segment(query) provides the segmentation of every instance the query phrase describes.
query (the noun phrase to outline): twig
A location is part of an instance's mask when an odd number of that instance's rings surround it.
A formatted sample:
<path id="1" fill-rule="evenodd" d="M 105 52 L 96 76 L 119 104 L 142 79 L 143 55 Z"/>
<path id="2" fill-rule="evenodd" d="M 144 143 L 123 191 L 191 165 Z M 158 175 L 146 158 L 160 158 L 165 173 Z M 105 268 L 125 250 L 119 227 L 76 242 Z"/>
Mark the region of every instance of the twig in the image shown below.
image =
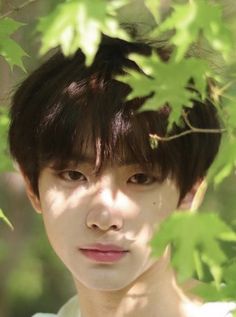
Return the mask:
<path id="1" fill-rule="evenodd" d="M 7 17 L 12 14 L 12 13 L 17 12 L 27 6 L 37 1 L 38 0 L 30 0 L 26 1 L 22 4 L 16 7 L 15 7 L 12 9 L 1 15 L 0 14 L 0 19 Z"/>
<path id="2" fill-rule="evenodd" d="M 226 129 L 205 129 L 193 127 L 191 123 L 190 123 L 188 119 L 187 114 L 186 112 L 183 112 L 182 117 L 183 115 L 184 120 L 187 125 L 191 130 L 191 131 L 195 132 L 206 133 L 222 133 L 226 131 Z"/>
<path id="3" fill-rule="evenodd" d="M 178 134 L 172 135 L 174 136 L 164 137 L 159 136 L 156 134 L 149 134 L 150 137 L 156 140 L 161 141 L 170 141 L 186 135 L 194 133 L 223 133 L 227 131 L 226 129 L 205 129 L 193 127 L 189 120 L 188 120 L 186 112 L 183 113 L 183 118 L 185 122 L 190 129 L 182 132 Z"/>

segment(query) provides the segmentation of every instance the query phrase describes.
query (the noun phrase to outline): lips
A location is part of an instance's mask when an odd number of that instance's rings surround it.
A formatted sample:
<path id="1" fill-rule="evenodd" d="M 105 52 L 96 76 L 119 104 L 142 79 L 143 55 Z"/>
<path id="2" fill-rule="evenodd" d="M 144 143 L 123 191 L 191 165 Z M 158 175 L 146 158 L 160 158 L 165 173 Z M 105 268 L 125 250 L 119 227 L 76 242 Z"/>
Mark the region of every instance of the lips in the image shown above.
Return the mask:
<path id="1" fill-rule="evenodd" d="M 111 263 L 121 260 L 124 256 L 126 256 L 129 251 L 124 249 L 121 247 L 116 245 L 108 244 L 95 244 L 93 245 L 82 247 L 79 249 L 82 254 L 91 260 L 96 262 Z"/>

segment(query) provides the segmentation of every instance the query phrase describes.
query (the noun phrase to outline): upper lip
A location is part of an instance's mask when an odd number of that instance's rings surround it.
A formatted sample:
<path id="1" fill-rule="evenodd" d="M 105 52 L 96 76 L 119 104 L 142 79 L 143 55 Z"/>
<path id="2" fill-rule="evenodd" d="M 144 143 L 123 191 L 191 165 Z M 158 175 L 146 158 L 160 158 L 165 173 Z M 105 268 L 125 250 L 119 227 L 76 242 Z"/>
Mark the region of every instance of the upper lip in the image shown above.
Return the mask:
<path id="1" fill-rule="evenodd" d="M 124 248 L 117 245 L 111 244 L 102 244 L 98 243 L 96 244 L 89 245 L 85 246 L 79 248 L 82 250 L 91 250 L 107 252 L 125 252 L 129 250 L 124 249 Z"/>

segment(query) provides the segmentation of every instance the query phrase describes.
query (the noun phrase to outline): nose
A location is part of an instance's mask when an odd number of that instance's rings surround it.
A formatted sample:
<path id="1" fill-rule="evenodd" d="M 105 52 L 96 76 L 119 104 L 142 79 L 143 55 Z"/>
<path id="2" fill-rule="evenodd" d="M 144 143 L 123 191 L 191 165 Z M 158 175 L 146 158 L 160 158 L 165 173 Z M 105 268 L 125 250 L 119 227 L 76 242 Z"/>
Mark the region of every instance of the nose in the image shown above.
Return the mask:
<path id="1" fill-rule="evenodd" d="M 97 209 L 97 210 L 90 211 L 87 217 L 87 224 L 88 228 L 96 230 L 106 231 L 111 230 L 118 231 L 122 228 L 123 224 L 123 222 L 120 216 L 116 213 L 115 215 L 113 211 L 104 208 L 101 210 Z"/>
<path id="2" fill-rule="evenodd" d="M 120 194 L 117 190 L 116 193 L 109 185 L 104 188 L 99 188 L 96 193 L 87 214 L 86 220 L 86 224 L 88 228 L 99 231 L 105 231 L 112 230 L 116 231 L 120 230 L 123 226 L 123 220 L 122 211 L 119 207 L 119 200 L 121 199 Z"/>

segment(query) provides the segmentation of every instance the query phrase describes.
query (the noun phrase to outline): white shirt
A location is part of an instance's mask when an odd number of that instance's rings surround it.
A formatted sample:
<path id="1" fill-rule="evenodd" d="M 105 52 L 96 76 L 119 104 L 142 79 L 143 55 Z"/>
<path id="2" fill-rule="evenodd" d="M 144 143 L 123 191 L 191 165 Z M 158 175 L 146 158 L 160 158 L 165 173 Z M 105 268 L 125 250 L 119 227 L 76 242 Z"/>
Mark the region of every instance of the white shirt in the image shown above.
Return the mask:
<path id="1" fill-rule="evenodd" d="M 228 302 L 213 302 L 211 303 L 206 303 L 201 306 L 200 306 L 194 311 L 191 310 L 193 309 L 189 309 L 189 316 L 192 317 L 233 317 L 232 313 L 230 312 L 236 309 L 236 303 Z M 33 317 L 81 317 L 77 295 L 73 297 L 63 306 L 61 308 L 57 314 L 42 313 L 38 313 L 32 316 Z"/>
<path id="2" fill-rule="evenodd" d="M 73 297 L 67 302 L 63 305 L 57 314 L 39 313 L 36 314 L 31 317 L 81 317 L 79 309 L 79 305 L 77 295 Z"/>

